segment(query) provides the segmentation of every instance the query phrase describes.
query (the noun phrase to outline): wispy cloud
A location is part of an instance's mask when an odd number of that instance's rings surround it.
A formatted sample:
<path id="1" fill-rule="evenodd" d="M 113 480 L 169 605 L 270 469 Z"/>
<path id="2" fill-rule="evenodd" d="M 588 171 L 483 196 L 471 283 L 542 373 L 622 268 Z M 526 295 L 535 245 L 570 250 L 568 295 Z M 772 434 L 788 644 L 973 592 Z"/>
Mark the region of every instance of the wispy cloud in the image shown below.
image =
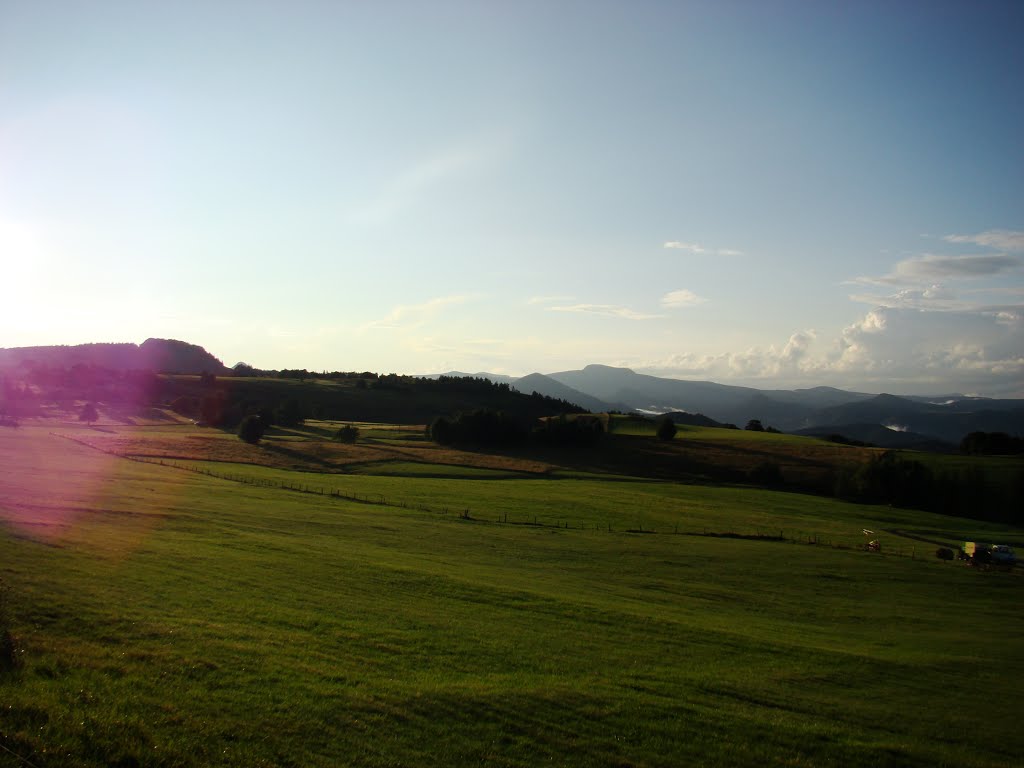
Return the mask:
<path id="1" fill-rule="evenodd" d="M 573 301 L 576 297 L 569 295 L 551 295 L 547 296 L 538 296 L 530 298 L 527 303 L 531 305 L 549 304 L 562 302 Z"/>
<path id="2" fill-rule="evenodd" d="M 664 295 L 661 300 L 662 305 L 668 308 L 690 307 L 699 305 L 704 303 L 708 300 L 687 289 L 677 289 Z"/>
<path id="3" fill-rule="evenodd" d="M 1010 230 L 990 230 L 972 235 L 965 235 L 951 234 L 942 238 L 947 242 L 961 244 L 965 243 L 979 245 L 999 250 L 1018 252 L 1024 251 L 1024 231 Z"/>
<path id="4" fill-rule="evenodd" d="M 551 306 L 548 311 L 591 314 L 635 321 L 650 320 L 660 318 L 664 315 L 640 313 L 626 307 L 600 304 L 576 304 L 564 306 Z"/>
<path id="5" fill-rule="evenodd" d="M 489 134 L 483 134 L 461 143 L 441 148 L 417 161 L 400 172 L 385 183 L 363 203 L 350 212 L 352 219 L 357 222 L 375 225 L 386 223 L 408 208 L 428 198 L 430 193 L 442 185 L 453 180 L 469 177 L 500 161 L 508 152 L 512 142 L 508 133 L 499 131 Z"/>
<path id="6" fill-rule="evenodd" d="M 905 288 L 890 294 L 868 293 L 850 295 L 851 300 L 877 307 L 908 308 L 927 310 L 961 310 L 970 308 L 972 305 L 958 299 L 956 294 L 941 284 L 935 284 L 925 287 Z"/>
<path id="7" fill-rule="evenodd" d="M 694 255 L 702 255 L 706 254 L 724 256 L 738 256 L 743 255 L 743 251 L 727 248 L 716 248 L 706 247 L 697 243 L 691 243 L 680 241 L 668 241 L 663 244 L 664 249 L 672 249 L 685 251 Z"/>
<path id="8" fill-rule="evenodd" d="M 903 285 L 947 279 L 988 277 L 1014 269 L 1021 265 L 1021 259 L 1005 254 L 945 256 L 933 254 L 926 254 L 899 261 L 889 274 L 877 277 L 862 276 L 855 279 L 856 283 L 875 285 Z"/>
<path id="9" fill-rule="evenodd" d="M 383 318 L 366 323 L 358 327 L 358 332 L 363 332 L 373 329 L 389 329 L 418 327 L 436 315 L 447 306 L 465 303 L 471 297 L 463 295 L 438 297 L 419 304 L 397 306 L 387 315 Z"/>

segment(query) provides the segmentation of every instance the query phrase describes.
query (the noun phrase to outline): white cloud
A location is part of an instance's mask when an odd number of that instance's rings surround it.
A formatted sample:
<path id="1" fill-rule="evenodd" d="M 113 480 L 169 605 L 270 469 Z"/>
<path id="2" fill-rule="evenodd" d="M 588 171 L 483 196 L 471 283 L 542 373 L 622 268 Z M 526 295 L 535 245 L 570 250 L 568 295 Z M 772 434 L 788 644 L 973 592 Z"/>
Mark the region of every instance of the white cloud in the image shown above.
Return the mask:
<path id="1" fill-rule="evenodd" d="M 574 304 L 576 305 L 556 306 L 549 307 L 549 311 L 592 314 L 636 321 L 658 319 L 664 315 L 640 313 L 626 307 L 600 304 Z"/>
<path id="2" fill-rule="evenodd" d="M 1019 388 L 1024 375 L 1024 325 L 1018 312 L 971 311 L 929 312 L 903 308 L 877 308 L 846 328 L 838 342 L 837 353 L 829 363 L 831 371 L 857 376 L 867 373 L 876 381 L 935 383 L 967 391 L 997 388 L 1003 391 Z"/>
<path id="3" fill-rule="evenodd" d="M 576 297 L 569 295 L 552 295 L 548 296 L 538 296 L 530 298 L 527 303 L 531 305 L 547 304 L 559 302 L 573 301 Z"/>
<path id="4" fill-rule="evenodd" d="M 914 392 L 920 394 L 956 391 L 1015 397 L 1024 396 L 1024 306 L 1010 306 L 991 309 L 937 312 L 905 307 L 877 307 L 828 340 L 811 331 L 796 332 L 783 344 L 718 355 L 682 353 L 655 360 L 622 362 L 636 370 L 658 375 L 728 381 L 756 386 L 811 386 L 824 384 L 866 391 Z"/>
<path id="5" fill-rule="evenodd" d="M 669 308 L 690 307 L 704 303 L 708 300 L 699 296 L 687 289 L 677 289 L 664 295 L 661 300 L 662 305 Z"/>
<path id="6" fill-rule="evenodd" d="M 400 305 L 393 308 L 391 312 L 383 318 L 365 323 L 356 330 L 362 332 L 373 329 L 392 329 L 417 327 L 422 325 L 435 316 L 443 309 L 448 306 L 465 303 L 470 297 L 462 295 L 438 297 L 422 303 L 413 305 Z"/>
<path id="7" fill-rule="evenodd" d="M 889 274 L 879 277 L 859 277 L 853 282 L 874 285 L 911 285 L 946 279 L 966 279 L 988 277 L 1015 269 L 1023 263 L 1019 258 L 1005 254 L 944 256 L 932 254 L 926 254 L 899 261 Z"/>
<path id="8" fill-rule="evenodd" d="M 702 254 L 706 252 L 706 249 L 698 244 L 681 242 L 679 241 L 666 241 L 663 247 L 667 249 L 673 249 L 684 250 L 694 254 Z"/>
<path id="9" fill-rule="evenodd" d="M 854 294 L 850 296 L 851 300 L 877 307 L 927 309 L 925 310 L 940 311 L 977 309 L 976 305 L 959 300 L 956 294 L 941 284 L 934 284 L 926 287 L 916 288 L 905 288 L 891 294 Z"/>
<path id="10" fill-rule="evenodd" d="M 1024 231 L 1010 230 L 990 230 L 974 235 L 948 235 L 942 238 L 949 243 L 969 243 L 1006 251 L 1019 252 L 1024 251 Z"/>
<path id="11" fill-rule="evenodd" d="M 744 351 L 712 355 L 688 353 L 680 353 L 658 360 L 631 364 L 636 370 L 648 372 L 658 375 L 679 376 L 696 376 L 715 379 L 740 379 L 752 381 L 787 378 L 794 380 L 816 373 L 822 364 L 809 353 L 818 336 L 813 329 L 792 334 L 783 346 L 770 345 L 767 349 L 751 348 Z"/>
<path id="12" fill-rule="evenodd" d="M 735 249 L 725 248 L 709 248 L 696 243 L 690 243 L 679 241 L 668 241 L 663 244 L 664 249 L 672 249 L 685 251 L 695 255 L 709 254 L 723 256 L 738 256 L 743 255 L 743 252 Z"/>

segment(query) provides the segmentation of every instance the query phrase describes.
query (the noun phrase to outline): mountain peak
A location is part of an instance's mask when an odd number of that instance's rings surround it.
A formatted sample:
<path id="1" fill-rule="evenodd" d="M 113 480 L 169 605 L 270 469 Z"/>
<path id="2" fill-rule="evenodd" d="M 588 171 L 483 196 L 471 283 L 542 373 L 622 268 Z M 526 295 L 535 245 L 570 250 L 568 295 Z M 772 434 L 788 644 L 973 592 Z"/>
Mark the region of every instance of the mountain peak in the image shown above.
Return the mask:
<path id="1" fill-rule="evenodd" d="M 594 373 L 603 372 L 611 372 L 635 374 L 633 370 L 628 368 L 611 366 L 599 364 L 589 364 L 582 371 Z"/>

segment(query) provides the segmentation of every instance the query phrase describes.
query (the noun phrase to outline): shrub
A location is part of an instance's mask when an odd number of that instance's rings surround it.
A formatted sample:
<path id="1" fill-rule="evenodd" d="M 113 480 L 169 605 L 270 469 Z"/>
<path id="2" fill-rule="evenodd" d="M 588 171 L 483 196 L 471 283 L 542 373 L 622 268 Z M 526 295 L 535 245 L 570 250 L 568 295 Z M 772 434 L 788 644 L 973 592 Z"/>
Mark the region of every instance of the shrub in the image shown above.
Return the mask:
<path id="1" fill-rule="evenodd" d="M 443 416 L 438 416 L 427 429 L 428 437 L 435 442 L 441 445 L 447 445 L 451 443 L 453 439 L 453 432 L 451 422 Z"/>
<path id="2" fill-rule="evenodd" d="M 955 555 L 952 549 L 946 548 L 938 548 L 936 551 L 936 557 L 943 560 L 953 560 Z"/>
<path id="3" fill-rule="evenodd" d="M 669 417 L 665 417 L 659 420 L 656 432 L 658 439 L 665 441 L 671 441 L 675 436 L 677 432 L 677 428 L 674 422 Z"/>
<path id="4" fill-rule="evenodd" d="M 94 404 L 90 402 L 86 402 L 82 407 L 79 413 L 79 421 L 91 424 L 98 420 L 98 412 Z"/>
<path id="5" fill-rule="evenodd" d="M 254 414 L 245 417 L 242 421 L 239 427 L 238 434 L 239 438 L 248 443 L 257 445 L 262 438 L 266 428 L 264 420 L 258 415 Z"/>
<path id="6" fill-rule="evenodd" d="M 338 429 L 335 435 L 335 439 L 344 443 L 355 443 L 359 435 L 359 429 L 349 424 Z"/>

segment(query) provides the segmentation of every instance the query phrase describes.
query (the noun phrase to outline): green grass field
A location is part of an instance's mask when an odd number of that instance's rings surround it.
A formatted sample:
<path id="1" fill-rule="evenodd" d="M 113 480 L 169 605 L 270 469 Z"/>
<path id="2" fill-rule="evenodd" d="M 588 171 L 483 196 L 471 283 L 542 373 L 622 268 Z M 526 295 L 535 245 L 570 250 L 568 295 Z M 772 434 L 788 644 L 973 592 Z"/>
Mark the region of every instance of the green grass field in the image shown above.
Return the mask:
<path id="1" fill-rule="evenodd" d="M 341 475 L 187 456 L 194 427 L 179 428 L 182 458 L 129 461 L 49 433 L 88 438 L 93 429 L 30 427 L 0 430 L 0 567 L 21 667 L 0 678 L 0 765 L 71 766 L 307 766 L 533 765 L 627 766 L 1019 766 L 1024 634 L 1021 574 L 971 569 L 934 558 L 936 544 L 976 538 L 1021 542 L 1021 530 L 885 507 L 857 506 L 805 495 L 555 471 L 541 475 L 509 469 L 397 461 L 363 462 Z M 884 543 L 882 555 L 862 551 L 865 527 Z"/>

